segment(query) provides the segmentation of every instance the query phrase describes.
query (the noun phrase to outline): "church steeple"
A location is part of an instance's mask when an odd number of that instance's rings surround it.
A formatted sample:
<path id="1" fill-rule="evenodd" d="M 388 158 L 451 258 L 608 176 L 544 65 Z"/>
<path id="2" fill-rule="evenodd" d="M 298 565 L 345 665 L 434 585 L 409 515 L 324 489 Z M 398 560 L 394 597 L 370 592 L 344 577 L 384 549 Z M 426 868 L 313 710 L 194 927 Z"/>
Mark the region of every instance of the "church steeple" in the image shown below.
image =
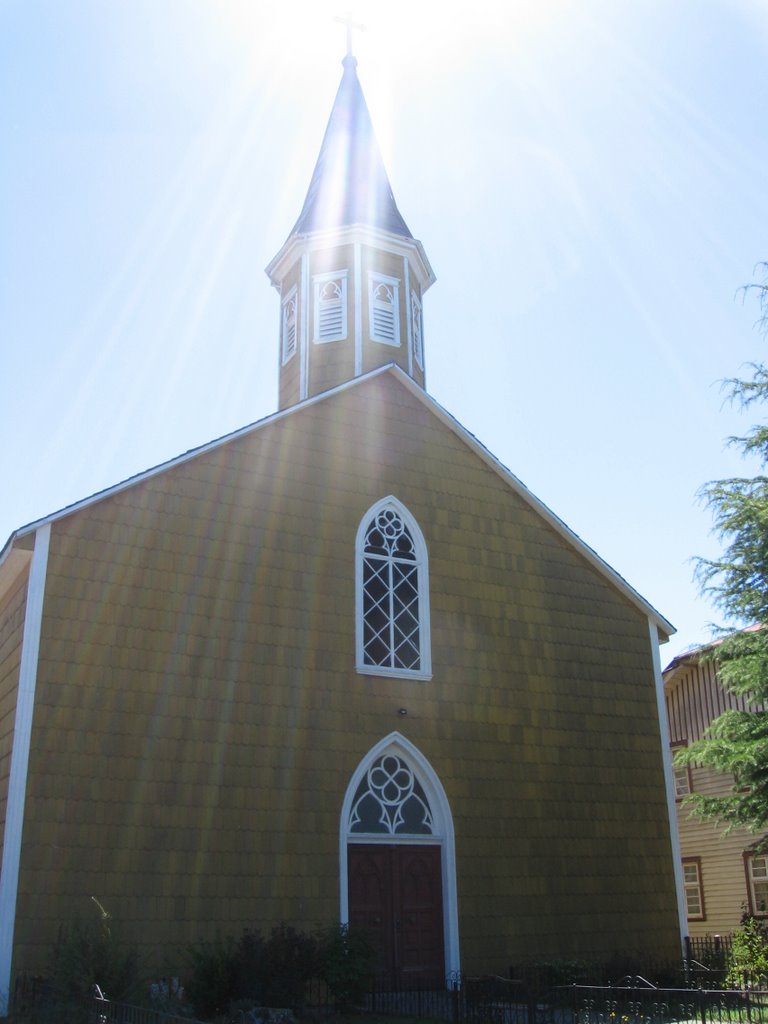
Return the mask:
<path id="1" fill-rule="evenodd" d="M 356 70 L 357 62 L 348 45 L 340 83 L 302 210 L 285 244 L 266 270 L 281 295 L 280 400 L 281 409 L 393 361 L 424 387 L 422 296 L 435 279 L 421 243 L 414 239 L 395 201 Z"/>

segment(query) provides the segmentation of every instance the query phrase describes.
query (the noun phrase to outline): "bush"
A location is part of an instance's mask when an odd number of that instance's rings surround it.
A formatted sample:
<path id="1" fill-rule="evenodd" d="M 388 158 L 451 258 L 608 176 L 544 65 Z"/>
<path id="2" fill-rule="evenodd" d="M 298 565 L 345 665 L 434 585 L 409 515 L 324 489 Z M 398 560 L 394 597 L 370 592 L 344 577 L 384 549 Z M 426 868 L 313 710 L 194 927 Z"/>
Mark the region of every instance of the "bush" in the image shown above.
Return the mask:
<path id="1" fill-rule="evenodd" d="M 318 940 L 314 937 L 283 924 L 272 930 L 270 937 L 263 945 L 261 955 L 261 968 L 258 974 L 261 984 L 261 1005 L 276 1007 L 287 1007 L 296 1010 L 303 1006 L 307 983 L 318 971 Z"/>
<path id="2" fill-rule="evenodd" d="M 361 1003 L 370 983 L 375 960 L 375 948 L 368 932 L 351 929 L 346 925 L 333 925 L 320 933 L 320 976 L 325 982 L 340 1008 L 344 1009 Z"/>
<path id="3" fill-rule="evenodd" d="M 61 927 L 52 954 L 49 973 L 53 997 L 58 1002 L 72 1002 L 90 996 L 96 984 L 105 995 L 114 1000 L 126 1000 L 135 996 L 139 986 L 139 959 L 136 947 L 120 941 L 109 914 L 95 897 L 90 897 L 100 913 L 98 921 L 77 919 L 69 925 Z"/>
<path id="4" fill-rule="evenodd" d="M 266 941 L 258 932 L 245 930 L 238 941 L 218 938 L 215 942 L 203 941 L 188 949 L 189 975 L 185 985 L 186 994 L 198 1015 L 207 1018 L 224 1014 L 233 1003 L 299 1009 L 303 1006 L 306 984 L 316 972 L 318 963 L 318 943 L 314 937 L 285 924 L 273 929 Z"/>
<path id="5" fill-rule="evenodd" d="M 236 994 L 240 984 L 240 963 L 238 957 L 238 947 L 234 940 L 218 938 L 210 941 L 202 941 L 188 949 L 189 974 L 185 981 L 185 992 L 197 1016 L 207 1019 L 223 1014 L 232 1000 L 238 998 Z"/>
<path id="6" fill-rule="evenodd" d="M 744 986 L 763 982 L 768 975 L 768 929 L 763 922 L 746 911 L 742 916 L 741 927 L 733 933 L 731 947 L 728 958 L 728 971 L 726 982 L 729 987 L 740 988 Z"/>

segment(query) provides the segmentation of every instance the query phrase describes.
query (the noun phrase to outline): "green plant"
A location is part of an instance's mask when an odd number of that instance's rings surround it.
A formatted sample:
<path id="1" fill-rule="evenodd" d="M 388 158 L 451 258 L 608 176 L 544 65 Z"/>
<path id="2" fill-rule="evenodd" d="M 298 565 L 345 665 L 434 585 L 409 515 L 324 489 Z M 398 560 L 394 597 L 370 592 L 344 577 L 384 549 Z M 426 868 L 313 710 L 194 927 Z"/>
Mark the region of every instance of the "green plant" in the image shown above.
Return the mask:
<path id="1" fill-rule="evenodd" d="M 741 927 L 733 933 L 731 947 L 728 958 L 728 970 L 726 982 L 729 987 L 739 988 L 754 981 L 768 977 L 768 928 L 761 920 L 746 912 L 742 916 Z"/>
<path id="2" fill-rule="evenodd" d="M 68 1002 L 82 999 L 93 992 L 95 985 L 112 1000 L 126 1000 L 136 995 L 139 985 L 139 959 L 137 949 L 132 945 L 120 940 L 110 914 L 94 896 L 90 899 L 98 910 L 99 916 L 97 921 L 77 919 L 70 924 L 60 928 L 51 958 L 49 974 L 54 999 L 58 1002 Z"/>
<path id="3" fill-rule="evenodd" d="M 238 945 L 234 939 L 217 937 L 213 940 L 202 940 L 187 949 L 188 973 L 184 987 L 188 998 L 197 1016 L 207 1019 L 224 1014 L 232 1000 L 237 999 L 242 982 L 243 965 L 238 956 Z"/>
<path id="4" fill-rule="evenodd" d="M 325 982 L 340 1008 L 345 1009 L 361 1002 L 369 984 L 375 961 L 375 948 L 369 932 L 357 929 L 351 929 L 346 925 L 337 924 L 325 929 L 320 935 L 320 976 Z"/>
<path id="5" fill-rule="evenodd" d="M 244 1005 L 300 1009 L 303 1005 L 306 985 L 316 971 L 318 963 L 318 943 L 316 938 L 287 925 L 283 924 L 272 929 L 269 938 L 264 939 L 258 931 L 245 930 L 238 940 L 220 938 L 214 941 L 202 941 L 188 949 L 189 975 L 184 986 L 187 996 L 198 1015 L 206 1018 L 226 1013 L 234 1002 Z"/>
<path id="6" fill-rule="evenodd" d="M 283 924 L 272 929 L 269 939 L 262 944 L 260 969 L 259 973 L 261 998 L 263 1005 L 275 1007 L 289 1007 L 295 1010 L 301 1008 L 304 1002 L 306 985 L 316 972 L 318 965 L 318 938 Z"/>

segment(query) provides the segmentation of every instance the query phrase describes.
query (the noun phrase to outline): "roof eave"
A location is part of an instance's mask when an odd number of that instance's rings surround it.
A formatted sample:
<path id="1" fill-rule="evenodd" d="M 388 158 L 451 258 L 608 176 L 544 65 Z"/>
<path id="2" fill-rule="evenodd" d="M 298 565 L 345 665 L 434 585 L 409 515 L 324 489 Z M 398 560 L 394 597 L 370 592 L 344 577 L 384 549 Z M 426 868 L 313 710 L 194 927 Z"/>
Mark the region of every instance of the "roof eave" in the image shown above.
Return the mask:
<path id="1" fill-rule="evenodd" d="M 292 234 L 264 270 L 273 286 L 278 288 L 289 270 L 304 253 L 341 245 L 357 242 L 401 255 L 408 254 L 412 268 L 424 292 L 435 282 L 436 277 L 421 242 L 413 237 L 407 237 L 362 223 L 357 223 L 337 228 L 320 230 L 304 234 Z"/>

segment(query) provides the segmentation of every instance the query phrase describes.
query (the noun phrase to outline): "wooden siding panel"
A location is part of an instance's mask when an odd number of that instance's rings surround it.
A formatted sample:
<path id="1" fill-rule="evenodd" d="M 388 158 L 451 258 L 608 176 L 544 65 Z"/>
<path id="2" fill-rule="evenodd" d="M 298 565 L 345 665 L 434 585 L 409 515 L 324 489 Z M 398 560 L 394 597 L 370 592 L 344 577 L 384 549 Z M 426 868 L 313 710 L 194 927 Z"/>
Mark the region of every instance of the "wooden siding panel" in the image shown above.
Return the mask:
<path id="1" fill-rule="evenodd" d="M 726 836 L 721 825 L 710 821 L 702 821 L 691 815 L 684 800 L 677 803 L 678 830 L 682 857 L 700 857 L 706 917 L 702 920 L 689 922 L 690 935 L 727 934 L 738 926 L 747 900 L 747 893 L 742 854 L 759 838 L 740 828 Z M 750 702 L 727 692 L 720 685 L 715 664 L 694 658 L 689 663 L 680 667 L 666 685 L 666 698 L 670 732 L 670 743 L 691 742 L 701 738 L 712 720 L 728 709 L 751 710 Z M 726 794 L 732 786 L 732 777 L 695 765 L 690 772 L 692 790 L 703 795 L 717 796 Z"/>
<path id="2" fill-rule="evenodd" d="M 0 605 L 0 864 L 2 862 L 11 760 L 16 710 L 26 597 L 27 574 L 23 572 Z"/>
<path id="3" fill-rule="evenodd" d="M 212 451 L 56 523 L 52 534 L 19 898 L 18 964 L 40 970 L 60 921 L 88 912 L 88 896 L 96 894 L 127 933 L 168 952 L 217 929 L 227 934 L 286 921 L 311 928 L 338 918 L 338 815 L 348 779 L 368 749 L 397 728 L 430 760 L 445 787 L 454 817 L 464 969 L 499 972 L 532 950 L 543 956 L 630 949 L 677 954 L 675 904 L 648 626 L 644 617 L 407 390 L 385 375 Z M 429 681 L 357 675 L 354 668 L 354 539 L 361 517 L 375 501 L 391 492 L 409 508 L 424 532 L 430 560 L 433 678 Z"/>

